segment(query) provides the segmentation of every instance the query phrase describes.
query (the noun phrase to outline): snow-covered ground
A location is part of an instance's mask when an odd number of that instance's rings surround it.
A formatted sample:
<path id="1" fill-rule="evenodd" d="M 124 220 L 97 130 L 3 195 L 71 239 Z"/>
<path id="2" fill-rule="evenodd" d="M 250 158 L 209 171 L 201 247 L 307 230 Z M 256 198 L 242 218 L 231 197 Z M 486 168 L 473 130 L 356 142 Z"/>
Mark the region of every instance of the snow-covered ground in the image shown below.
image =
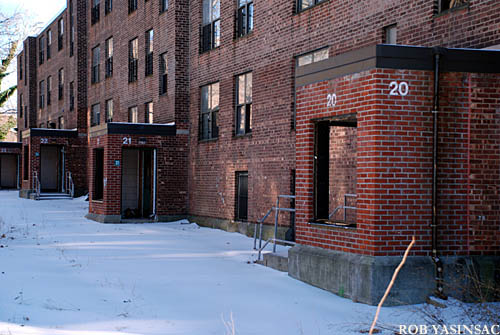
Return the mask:
<path id="1" fill-rule="evenodd" d="M 231 334 L 226 325 L 233 320 L 236 334 L 357 334 L 368 329 L 375 312 L 375 307 L 359 304 L 293 279 L 286 274 L 253 263 L 256 257 L 252 240 L 240 234 L 199 227 L 195 224 L 170 223 L 106 225 L 84 219 L 89 204 L 81 198 L 73 200 L 39 201 L 20 199 L 15 191 L 0 191 L 0 235 L 5 234 L 0 240 L 0 335 L 121 334 Z M 381 321 L 386 325 L 415 324 L 420 317 L 415 312 L 418 306 L 382 308 Z M 395 334 L 387 329 L 383 334 Z"/>

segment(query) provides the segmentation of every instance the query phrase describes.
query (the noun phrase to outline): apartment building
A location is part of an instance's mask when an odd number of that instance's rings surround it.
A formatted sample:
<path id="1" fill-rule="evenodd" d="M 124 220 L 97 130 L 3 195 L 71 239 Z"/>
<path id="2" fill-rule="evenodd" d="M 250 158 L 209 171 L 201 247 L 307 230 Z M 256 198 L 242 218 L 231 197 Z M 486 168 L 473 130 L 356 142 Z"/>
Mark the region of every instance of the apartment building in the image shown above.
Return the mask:
<path id="1" fill-rule="evenodd" d="M 148 1 L 73 0 L 76 10 L 78 53 L 58 59 L 59 65 L 40 64 L 40 50 L 46 45 L 48 30 L 27 40 L 19 58 L 26 72 L 19 73 L 20 123 L 27 174 L 22 189 L 31 189 L 33 171 L 43 178 L 37 139 L 53 141 L 71 151 L 70 132 L 89 147 L 77 148 L 86 165 L 77 171 L 85 172 L 90 198 L 88 218 L 103 222 L 125 222 L 129 220 L 171 220 L 185 216 L 201 224 L 249 234 L 281 195 L 296 195 L 281 205 L 296 209 L 295 215 L 279 213 L 278 237 L 298 242 L 288 253 L 289 274 L 298 279 L 364 303 L 376 304 L 412 236 L 417 239 L 400 284 L 395 286 L 390 304 L 421 302 L 430 294 L 463 296 L 452 288 L 468 282 L 452 279 L 472 265 L 484 281 L 500 279 L 499 201 L 500 141 L 498 137 L 500 31 L 495 24 L 500 16 L 500 4 L 490 1 L 369 1 L 298 0 L 294 1 L 204 0 Z M 77 113 L 71 115 L 65 101 L 46 107 L 48 76 L 58 77 L 58 70 L 64 66 L 66 78 L 78 83 Z M 266 223 L 263 235 L 270 236 L 274 228 Z M 59 17 L 48 28 L 57 31 Z M 79 62 L 62 66 L 76 56 Z"/>

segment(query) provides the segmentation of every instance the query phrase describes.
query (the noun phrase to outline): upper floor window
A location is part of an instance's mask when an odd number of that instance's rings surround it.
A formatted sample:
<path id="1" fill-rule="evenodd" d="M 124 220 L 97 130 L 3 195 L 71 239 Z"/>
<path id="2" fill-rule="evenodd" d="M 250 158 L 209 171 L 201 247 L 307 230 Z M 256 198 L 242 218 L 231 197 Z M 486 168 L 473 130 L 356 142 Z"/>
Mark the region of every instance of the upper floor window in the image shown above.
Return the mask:
<path id="1" fill-rule="evenodd" d="M 44 96 L 45 88 L 45 83 L 42 79 L 39 84 L 39 107 L 40 109 L 44 108 L 45 104 L 45 94 Z"/>
<path id="2" fill-rule="evenodd" d="M 64 91 L 64 69 L 60 69 L 58 73 L 58 82 L 59 80 L 58 87 L 58 99 L 61 100 L 63 99 Z"/>
<path id="3" fill-rule="evenodd" d="M 145 41 L 145 75 L 148 76 L 153 74 L 153 47 L 154 33 L 152 29 L 146 32 Z"/>
<path id="4" fill-rule="evenodd" d="M 63 47 L 64 26 L 64 21 L 62 17 L 58 22 L 58 50 L 61 50 Z"/>
<path id="5" fill-rule="evenodd" d="M 133 106 L 135 107 L 130 107 L 129 110 L 128 122 L 131 123 L 138 123 L 138 110 L 137 106 Z"/>
<path id="6" fill-rule="evenodd" d="M 75 99 L 74 94 L 74 82 L 70 82 L 69 89 L 69 110 L 72 111 L 74 110 L 74 103 Z"/>
<path id="7" fill-rule="evenodd" d="M 328 47 L 319 50 L 302 55 L 297 58 L 297 64 L 298 66 L 302 66 L 310 64 L 316 62 L 327 59 L 329 56 L 329 49 Z"/>
<path id="8" fill-rule="evenodd" d="M 164 12 L 165 11 L 168 9 L 168 0 L 159 0 L 160 2 L 160 13 Z"/>
<path id="9" fill-rule="evenodd" d="M 92 104 L 91 113 L 91 126 L 95 126 L 100 124 L 100 104 L 98 103 L 93 105 Z"/>
<path id="10" fill-rule="evenodd" d="M 128 13 L 130 14 L 136 10 L 137 10 L 137 0 L 128 0 Z"/>
<path id="11" fill-rule="evenodd" d="M 297 12 L 300 12 L 308 8 L 325 1 L 327 0 L 298 0 L 297 7 Z"/>
<path id="12" fill-rule="evenodd" d="M 155 123 L 154 122 L 154 109 L 153 102 L 149 102 L 145 104 L 145 122 L 151 124 Z"/>
<path id="13" fill-rule="evenodd" d="M 92 8 L 91 11 L 91 24 L 93 25 L 99 22 L 100 16 L 100 0 L 92 0 L 93 2 Z"/>
<path id="14" fill-rule="evenodd" d="M 219 82 L 217 82 L 212 84 L 201 87 L 201 104 L 200 127 L 200 138 L 201 140 L 217 138 L 218 136 L 218 132 L 217 117 L 219 109 Z"/>
<path id="15" fill-rule="evenodd" d="M 106 40 L 105 49 L 106 54 L 105 67 L 105 74 L 106 78 L 111 77 L 113 73 L 113 38 L 111 37 Z"/>
<path id="16" fill-rule="evenodd" d="M 112 122 L 113 118 L 113 101 L 114 100 L 110 99 L 106 101 L 105 110 L 105 116 L 106 122 Z"/>
<path id="17" fill-rule="evenodd" d="M 112 0 L 105 0 L 105 15 L 107 15 L 112 12 L 112 6 L 113 8 Z"/>
<path id="18" fill-rule="evenodd" d="M 160 63 L 159 61 L 160 66 L 159 70 L 160 76 L 160 83 L 159 88 L 160 86 L 160 90 L 159 94 L 162 95 L 167 93 L 168 72 L 168 64 L 167 53 L 164 53 L 160 55 Z"/>
<path id="19" fill-rule="evenodd" d="M 64 129 L 65 127 L 64 118 L 65 117 L 61 116 L 59 117 L 58 118 L 58 129 Z"/>
<path id="20" fill-rule="evenodd" d="M 384 43 L 387 44 L 397 44 L 397 25 L 395 24 L 393 25 L 391 25 L 384 28 Z"/>
<path id="21" fill-rule="evenodd" d="M 236 135 L 243 135 L 251 132 L 251 128 L 252 100 L 252 72 L 248 72 L 250 73 L 243 74 L 236 77 L 236 93 L 237 91 L 236 100 Z"/>
<path id="22" fill-rule="evenodd" d="M 237 26 L 236 33 L 237 37 L 243 36 L 249 33 L 253 30 L 253 26 L 254 8 L 253 0 L 238 0 L 237 22 Z"/>
<path id="23" fill-rule="evenodd" d="M 444 12 L 448 10 L 466 5 L 469 1 L 470 0 L 438 0 L 438 13 Z"/>
<path id="24" fill-rule="evenodd" d="M 128 79 L 129 83 L 137 81 L 138 67 L 138 39 L 136 38 L 130 41 L 129 42 L 129 64 L 128 68 L 129 72 Z"/>
<path id="25" fill-rule="evenodd" d="M 39 65 L 43 64 L 44 63 L 45 47 L 45 39 L 43 35 L 39 40 Z"/>
<path id="26" fill-rule="evenodd" d="M 100 46 L 98 46 L 92 49 L 92 66 L 91 79 L 91 83 L 98 83 L 100 80 Z"/>
<path id="27" fill-rule="evenodd" d="M 19 80 L 22 81 L 23 79 L 23 65 L 22 56 L 23 55 L 19 56 L 18 60 L 19 68 Z"/>
<path id="28" fill-rule="evenodd" d="M 52 35 L 52 31 L 49 29 L 47 32 L 47 60 L 51 58 L 51 53 Z"/>
<path id="29" fill-rule="evenodd" d="M 19 107 L 20 105 L 19 112 L 19 118 L 23 118 L 23 94 L 21 93 L 19 97 Z"/>
<path id="30" fill-rule="evenodd" d="M 214 48 L 218 47 L 220 44 L 220 0 L 203 0 L 203 13 L 201 34 L 200 41 L 201 52 L 207 51 Z"/>
<path id="31" fill-rule="evenodd" d="M 51 105 L 51 97 L 52 81 L 52 77 L 50 76 L 48 76 L 47 81 L 47 106 Z"/>

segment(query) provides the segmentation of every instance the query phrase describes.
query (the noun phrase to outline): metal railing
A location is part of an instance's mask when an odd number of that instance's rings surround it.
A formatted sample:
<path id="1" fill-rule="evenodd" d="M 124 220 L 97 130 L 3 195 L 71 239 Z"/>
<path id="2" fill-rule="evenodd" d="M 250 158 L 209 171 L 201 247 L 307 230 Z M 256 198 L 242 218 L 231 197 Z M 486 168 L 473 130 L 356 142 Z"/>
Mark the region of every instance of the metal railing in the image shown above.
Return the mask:
<path id="1" fill-rule="evenodd" d="M 35 200 L 40 200 L 41 186 L 38 176 L 38 175 L 37 171 L 34 171 L 33 174 L 32 188 L 35 192 Z"/>
<path id="2" fill-rule="evenodd" d="M 296 196 L 290 195 L 279 195 L 276 202 L 276 206 L 271 207 L 271 208 L 256 224 L 254 231 L 254 250 L 259 250 L 258 256 L 258 260 L 260 260 L 261 253 L 264 248 L 271 242 L 273 243 L 273 252 L 276 252 L 276 244 L 286 244 L 295 245 L 294 242 L 277 239 L 278 229 L 278 224 L 279 212 L 282 211 L 293 213 L 295 213 L 295 208 L 280 207 L 280 199 L 285 199 L 294 200 Z M 274 232 L 274 237 L 267 240 L 263 247 L 262 244 L 262 235 L 263 223 L 273 210 L 275 211 Z M 259 226 L 259 248 L 256 247 L 257 243 L 257 223 Z"/>
<path id="3" fill-rule="evenodd" d="M 66 176 L 66 184 L 65 182 L 66 187 L 65 191 L 72 199 L 74 196 L 74 183 L 73 181 L 71 172 L 67 171 Z"/>
<path id="4" fill-rule="evenodd" d="M 333 212 L 329 214 L 328 218 L 329 220 L 341 209 L 345 210 L 344 211 L 343 214 L 344 220 L 343 218 L 343 223 L 347 223 L 347 213 L 346 209 L 351 209 L 355 210 L 358 208 L 354 206 L 348 206 L 347 203 L 347 198 L 355 198 L 358 196 L 355 194 L 344 194 L 344 204 L 335 208 Z"/>

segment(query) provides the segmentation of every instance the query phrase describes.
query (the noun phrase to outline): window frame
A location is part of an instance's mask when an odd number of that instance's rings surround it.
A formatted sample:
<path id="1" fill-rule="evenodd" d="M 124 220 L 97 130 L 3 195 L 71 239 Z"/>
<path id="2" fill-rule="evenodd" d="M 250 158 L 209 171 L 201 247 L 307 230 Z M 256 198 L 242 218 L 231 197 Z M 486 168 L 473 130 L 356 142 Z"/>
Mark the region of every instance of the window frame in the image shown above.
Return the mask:
<path id="1" fill-rule="evenodd" d="M 51 29 L 48 29 L 46 39 L 47 39 L 46 44 L 46 48 L 47 48 L 46 52 L 47 56 L 47 60 L 49 60 L 51 57 L 51 53 L 52 37 L 52 33 Z"/>
<path id="2" fill-rule="evenodd" d="M 105 16 L 111 13 L 113 8 L 113 5 L 112 0 L 105 0 Z"/>
<path id="3" fill-rule="evenodd" d="M 327 0 L 311 0 L 312 2 L 312 4 L 304 8 L 301 8 L 304 0 L 297 0 L 296 5 L 296 13 L 300 13 L 316 6 L 322 3 L 327 2 Z"/>
<path id="4" fill-rule="evenodd" d="M 241 221 L 245 222 L 248 221 L 248 184 L 249 186 L 248 179 L 249 175 L 248 171 L 236 171 L 236 195 L 235 200 L 236 198 L 235 219 L 237 221 Z M 242 199 L 241 194 L 241 187 L 242 187 L 241 183 L 242 179 L 246 179 L 246 203 L 245 214 L 243 217 L 241 214 L 241 203 Z"/>
<path id="5" fill-rule="evenodd" d="M 45 36 L 41 35 L 39 39 L 39 65 L 40 65 L 44 64 L 45 50 Z"/>
<path id="6" fill-rule="evenodd" d="M 237 4 L 236 19 L 236 28 L 235 30 L 236 38 L 239 38 L 249 34 L 253 31 L 254 24 L 254 4 L 253 0 L 236 0 Z M 240 1 L 246 1 L 242 6 L 240 3 Z M 243 21 L 242 17 L 246 18 Z"/>
<path id="7" fill-rule="evenodd" d="M 91 106 L 91 117 L 90 119 L 91 123 L 91 127 L 97 126 L 100 125 L 100 103 L 96 103 Z"/>
<path id="8" fill-rule="evenodd" d="M 100 82 L 100 45 L 98 45 L 91 49 L 91 84 L 95 84 Z"/>
<path id="9" fill-rule="evenodd" d="M 154 29 L 150 29 L 146 31 L 145 36 L 145 77 L 153 75 L 153 68 L 154 46 Z"/>
<path id="10" fill-rule="evenodd" d="M 202 0 L 202 17 L 200 31 L 200 53 L 206 52 L 210 50 L 218 48 L 220 46 L 221 38 L 221 29 L 220 0 L 206 0 Z M 212 4 L 212 1 L 216 1 L 218 4 L 218 16 L 214 17 L 213 11 L 214 7 Z M 208 20 L 205 19 L 205 3 L 211 2 L 208 7 Z"/>
<path id="11" fill-rule="evenodd" d="M 43 80 L 42 79 L 39 83 L 39 109 L 43 109 L 45 106 L 45 81 Z"/>
<path id="12" fill-rule="evenodd" d="M 91 25 L 94 25 L 99 22 L 100 18 L 100 0 L 93 0 L 93 5 L 91 9 Z"/>
<path id="13" fill-rule="evenodd" d="M 69 110 L 72 111 L 74 110 L 74 97 L 75 99 L 74 92 L 74 81 L 72 81 L 71 83 L 70 81 L 69 94 Z"/>
<path id="14" fill-rule="evenodd" d="M 168 10 L 169 3 L 168 0 L 159 0 L 160 4 L 159 2 L 159 10 L 160 14 L 163 13 Z"/>
<path id="15" fill-rule="evenodd" d="M 154 123 L 154 106 L 153 101 L 148 101 L 150 102 L 145 103 L 145 123 L 152 124 Z"/>
<path id="16" fill-rule="evenodd" d="M 60 18 L 58 21 L 58 51 L 62 50 L 63 49 L 64 39 L 64 18 Z"/>
<path id="17" fill-rule="evenodd" d="M 437 2 L 436 15 L 440 15 L 448 13 L 454 10 L 455 10 L 468 7 L 470 5 L 470 1 L 468 0 L 461 0 L 457 1 L 453 7 L 448 7 L 450 8 L 443 9 L 443 2 L 446 1 L 448 2 L 448 5 L 451 5 L 451 0 L 437 0 Z"/>
<path id="18" fill-rule="evenodd" d="M 105 40 L 105 59 L 106 57 L 105 64 L 105 78 L 109 78 L 113 76 L 113 61 L 114 43 L 113 38 L 112 36 Z"/>
<path id="19" fill-rule="evenodd" d="M 136 0 L 128 0 L 128 13 L 129 15 L 135 12 L 138 8 L 138 1 Z"/>
<path id="20" fill-rule="evenodd" d="M 58 72 L 58 100 L 62 100 L 64 95 L 64 68 L 60 68 Z"/>
<path id="21" fill-rule="evenodd" d="M 300 54 L 295 57 L 296 61 L 295 64 L 296 68 L 309 65 L 314 63 L 328 59 L 330 56 L 330 46 L 326 46 L 321 48 L 315 49 L 315 50 Z M 326 50 L 327 52 L 327 57 L 323 59 L 317 60 L 314 59 L 315 55 L 320 52 Z M 307 56 L 311 56 L 312 58 L 310 62 L 302 65 L 300 65 L 300 59 Z"/>
<path id="22" fill-rule="evenodd" d="M 113 99 L 109 99 L 105 101 L 105 121 L 106 123 L 113 122 L 114 110 L 114 104 Z M 111 105 L 111 110 L 110 108 Z M 111 118 L 110 116 L 111 114 Z"/>
<path id="23" fill-rule="evenodd" d="M 129 73 L 128 80 L 129 83 L 137 82 L 138 78 L 138 39 L 137 37 L 129 41 L 129 54 L 128 69 Z M 135 53 L 136 57 L 134 59 L 134 55 Z"/>
<path id="24" fill-rule="evenodd" d="M 168 54 L 169 53 L 165 52 L 161 54 L 160 53 L 159 70 L 159 91 L 160 89 L 159 96 L 164 95 L 167 93 L 168 89 Z"/>
<path id="25" fill-rule="evenodd" d="M 51 104 L 51 98 L 52 80 L 52 76 L 48 76 L 47 79 L 47 106 L 50 106 Z"/>
<path id="26" fill-rule="evenodd" d="M 235 76 L 235 122 L 234 133 L 236 137 L 244 136 L 251 134 L 252 130 L 252 120 L 253 86 L 253 71 L 249 71 Z M 244 101 L 240 103 L 240 77 L 244 77 L 244 92 L 243 90 Z M 241 115 L 240 110 L 243 110 L 244 120 L 244 127 L 242 133 L 240 130 Z M 248 96 L 247 88 L 250 88 L 250 101 L 247 100 Z M 249 74 L 250 75 L 251 82 L 249 87 L 248 83 L 248 78 Z"/>
<path id="27" fill-rule="evenodd" d="M 138 123 L 138 107 L 136 106 L 132 106 L 128 108 L 128 123 L 133 123 Z M 134 118 L 135 118 L 135 122 L 134 122 Z"/>
<path id="28" fill-rule="evenodd" d="M 218 139 L 219 134 L 218 119 L 218 115 L 220 108 L 220 81 L 216 81 L 200 87 L 200 103 L 199 126 L 199 141 L 205 141 L 214 140 Z M 212 108 L 211 104 L 213 103 L 212 88 L 214 85 L 218 85 L 218 98 L 217 107 Z M 206 87 L 208 91 L 207 94 L 207 109 L 205 112 L 203 109 L 204 105 L 203 100 L 203 91 Z M 204 125 L 204 116 L 207 115 L 207 132 L 208 133 L 204 134 L 203 123 Z"/>

